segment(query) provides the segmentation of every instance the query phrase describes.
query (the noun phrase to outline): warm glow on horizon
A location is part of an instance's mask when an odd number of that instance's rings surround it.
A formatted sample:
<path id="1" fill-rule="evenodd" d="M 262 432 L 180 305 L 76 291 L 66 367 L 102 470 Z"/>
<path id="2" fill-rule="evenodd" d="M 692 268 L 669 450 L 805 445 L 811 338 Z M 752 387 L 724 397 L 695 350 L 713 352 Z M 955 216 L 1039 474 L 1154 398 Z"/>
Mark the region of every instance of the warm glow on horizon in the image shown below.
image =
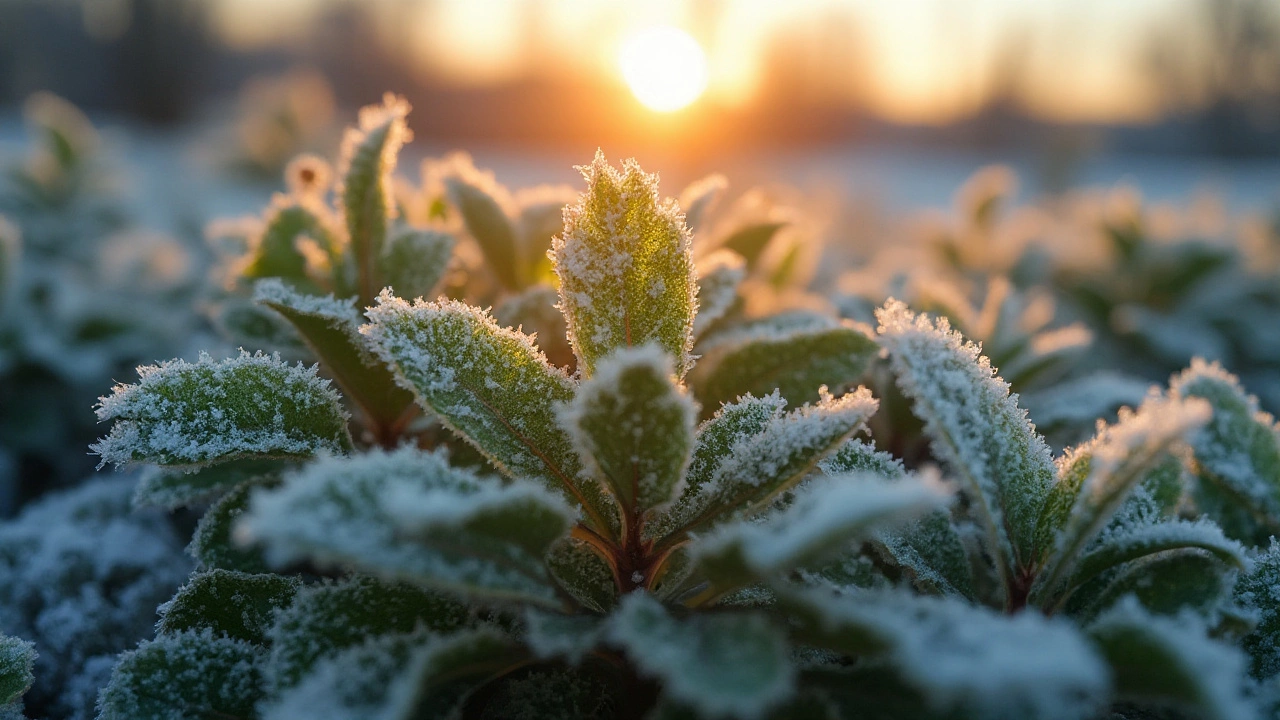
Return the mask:
<path id="1" fill-rule="evenodd" d="M 708 69 L 706 55 L 695 39 L 684 31 L 669 25 L 640 29 L 624 39 L 619 52 L 619 65 L 624 79 L 636 98 L 648 108 L 661 112 L 671 112 L 684 108 L 701 96 L 708 84 Z"/>

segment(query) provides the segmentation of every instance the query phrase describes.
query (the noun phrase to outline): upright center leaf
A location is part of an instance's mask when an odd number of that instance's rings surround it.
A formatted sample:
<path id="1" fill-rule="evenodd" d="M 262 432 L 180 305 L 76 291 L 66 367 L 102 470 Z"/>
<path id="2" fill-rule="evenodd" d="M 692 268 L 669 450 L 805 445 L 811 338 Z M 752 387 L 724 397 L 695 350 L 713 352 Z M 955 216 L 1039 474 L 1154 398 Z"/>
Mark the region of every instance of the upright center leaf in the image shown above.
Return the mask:
<path id="1" fill-rule="evenodd" d="M 624 162 L 621 170 L 613 169 L 599 151 L 591 165 L 580 168 L 588 185 L 576 204 L 566 209 L 564 234 L 554 239 L 550 255 L 560 282 L 561 307 L 567 319 L 569 336 L 585 376 L 593 375 L 597 361 L 615 349 L 654 342 L 676 359 L 675 374 L 681 378 L 691 365 L 692 328 L 696 307 L 697 282 L 691 255 L 691 236 L 675 201 L 659 197 L 656 175 L 646 174 L 633 159 Z"/>

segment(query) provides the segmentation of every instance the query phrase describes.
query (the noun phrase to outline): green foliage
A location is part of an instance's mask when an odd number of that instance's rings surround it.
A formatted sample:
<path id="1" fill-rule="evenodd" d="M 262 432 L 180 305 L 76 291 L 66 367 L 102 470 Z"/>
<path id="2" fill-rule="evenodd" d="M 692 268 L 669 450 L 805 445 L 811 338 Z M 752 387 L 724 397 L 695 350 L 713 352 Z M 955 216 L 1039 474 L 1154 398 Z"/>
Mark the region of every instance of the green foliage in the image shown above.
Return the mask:
<path id="1" fill-rule="evenodd" d="M 615 349 L 653 342 L 675 358 L 675 371 L 681 378 L 692 364 L 691 352 L 697 288 L 690 248 L 691 238 L 674 202 L 659 199 L 656 177 L 645 173 L 634 161 L 625 162 L 621 171 L 610 167 L 601 152 L 582 170 L 588 186 L 579 203 L 566 210 L 564 234 L 553 240 L 551 254 L 561 286 L 561 307 L 568 321 L 569 336 L 586 377 L 594 373 L 597 363 Z"/>
<path id="2" fill-rule="evenodd" d="M 110 683 L 102 692 L 99 701 L 99 719 L 104 720 L 182 720 L 198 716 L 253 717 L 256 703 L 263 697 L 263 682 L 261 672 L 262 653 L 245 641 L 217 635 L 210 630 L 182 632 L 142 643 L 138 648 L 121 656 Z"/>
<path id="3" fill-rule="evenodd" d="M 19 702 L 21 697 L 31 686 L 34 681 L 33 668 L 36 657 L 33 643 L 0 634 L 0 709 L 6 708 Z"/>
<path id="4" fill-rule="evenodd" d="M 217 569 L 195 575 L 168 603 L 160 607 L 161 618 L 157 626 L 158 635 L 177 635 L 185 631 L 211 630 L 215 635 L 243 641 L 264 647 L 274 620 L 273 613 L 290 604 L 301 585 L 299 579 L 269 574 L 254 575 Z"/>
<path id="5" fill-rule="evenodd" d="M 859 380 L 880 349 L 868 334 L 849 324 L 839 324 L 822 315 L 795 314 L 778 316 L 755 322 L 718 334 L 699 346 L 701 357 L 687 380 L 704 407 L 715 407 L 735 399 L 744 392 L 763 395 L 776 389 L 793 406 L 818 400 L 818 388 L 824 386 L 833 388 L 851 386 Z"/>
<path id="6" fill-rule="evenodd" d="M 102 398 L 97 412 L 100 420 L 116 420 L 112 432 L 91 448 L 107 463 L 153 462 L 159 465 L 194 469 L 218 462 L 247 458 L 302 458 L 324 452 L 346 453 L 352 445 L 338 396 L 313 369 L 287 365 L 277 357 L 244 353 L 237 358 L 217 362 L 205 354 L 194 364 L 178 360 L 139 369 L 140 381 L 134 385 L 118 385 L 111 396 Z"/>
<path id="7" fill-rule="evenodd" d="M 233 541 L 234 528 L 240 518 L 248 509 L 251 494 L 258 486 L 275 486 L 279 479 L 274 477 L 264 482 L 246 482 L 233 488 L 211 505 L 200 518 L 187 551 L 205 569 L 223 569 L 253 574 L 267 572 L 269 567 L 260 548 L 239 545 Z"/>

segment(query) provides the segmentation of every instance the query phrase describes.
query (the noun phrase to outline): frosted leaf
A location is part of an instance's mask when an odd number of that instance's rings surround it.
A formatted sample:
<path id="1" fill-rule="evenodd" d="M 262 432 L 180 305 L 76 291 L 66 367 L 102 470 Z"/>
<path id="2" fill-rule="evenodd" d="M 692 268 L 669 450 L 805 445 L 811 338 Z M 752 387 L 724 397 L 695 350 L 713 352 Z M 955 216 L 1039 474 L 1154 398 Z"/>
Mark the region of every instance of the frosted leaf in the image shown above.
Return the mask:
<path id="1" fill-rule="evenodd" d="M 238 266 L 238 275 L 251 279 L 277 278 L 305 291 L 317 291 L 323 270 L 332 272 L 334 260 L 341 252 L 341 241 L 336 222 L 322 203 L 316 198 L 277 195 L 273 200 L 259 232 L 250 239 L 248 253 Z M 327 267 L 318 266 L 315 258 L 309 256 L 302 246 L 306 240 L 318 246 Z"/>
<path id="2" fill-rule="evenodd" d="M 847 441 L 837 450 L 819 463 L 819 467 L 827 476 L 835 476 L 853 473 L 873 473 L 887 479 L 898 479 L 906 476 L 906 471 L 901 461 L 888 453 L 879 451 L 873 445 L 858 438 L 854 438 Z"/>
<path id="3" fill-rule="evenodd" d="M 786 401 L 775 392 L 760 398 L 747 394 L 719 408 L 712 417 L 698 427 L 690 464 L 686 473 L 686 483 L 683 496 L 691 496 L 699 491 L 705 483 L 711 479 L 720 465 L 734 450 L 737 446 L 764 431 L 771 422 L 782 416 Z"/>
<path id="4" fill-rule="evenodd" d="M 270 633 L 271 650 L 265 673 L 272 696 L 297 685 L 323 660 L 335 656 L 345 649 L 358 646 L 371 637 L 410 632 L 418 628 L 441 633 L 453 632 L 471 625 L 473 621 L 467 607 L 449 598 L 404 584 L 383 582 L 370 578 L 357 576 L 341 582 L 307 587 L 298 592 L 293 603 L 279 612 Z"/>
<path id="5" fill-rule="evenodd" d="M 517 600 L 558 606 L 557 594 L 542 561 L 551 543 L 568 533 L 576 513 L 557 496 L 528 481 L 503 484 L 500 480 L 450 466 L 445 455 L 406 447 L 392 453 L 374 451 L 349 459 L 323 459 L 286 478 L 280 489 L 257 492 L 237 529 L 237 538 L 265 544 L 268 559 L 277 565 L 305 559 L 327 566 L 353 567 L 386 577 L 404 579 L 431 587 L 492 600 Z"/>
<path id="6" fill-rule="evenodd" d="M 515 201 L 518 211 L 516 222 L 522 265 L 523 282 L 527 285 L 534 283 L 555 283 L 551 260 L 548 253 L 554 237 L 564 230 L 563 209 L 573 202 L 577 195 L 573 188 L 566 185 L 549 186 L 544 185 L 516 191 Z"/>
<path id="7" fill-rule="evenodd" d="M 1192 440 L 1195 469 L 1203 484 L 1202 495 L 1213 493 L 1227 496 L 1225 501 L 1214 505 L 1244 505 L 1245 513 L 1214 513 L 1232 537 L 1258 544 L 1280 527 L 1280 441 L 1274 418 L 1259 411 L 1256 398 L 1245 394 L 1236 379 L 1217 364 L 1194 359 L 1190 368 L 1172 379 L 1170 389 L 1173 396 L 1202 398 L 1212 404 L 1212 416 L 1204 431 Z M 1240 515 L 1257 514 L 1262 521 L 1244 520 Z"/>
<path id="8" fill-rule="evenodd" d="M 0 634 L 0 708 L 16 703 L 31 686 L 34 681 L 33 668 L 37 654 L 33 643 L 20 639 Z"/>
<path id="9" fill-rule="evenodd" d="M 1173 615 L 1194 612 L 1215 623 L 1229 610 L 1228 603 L 1236 575 L 1235 568 L 1220 557 L 1223 551 L 1213 552 L 1195 547 L 1187 547 L 1141 557 L 1121 567 L 1116 573 L 1102 576 L 1103 583 L 1086 585 L 1066 605 L 1068 613 L 1077 618 L 1093 617 L 1131 595 L 1143 607 L 1154 614 Z"/>
<path id="10" fill-rule="evenodd" d="M 946 462 L 974 497 L 976 513 L 997 545 L 990 550 L 1005 558 L 999 562 L 1004 577 L 1010 577 L 1012 567 L 1025 567 L 1035 559 L 1034 533 L 1039 512 L 1053 481 L 1053 466 L 1048 448 L 1007 388 L 977 347 L 952 330 L 945 318 L 935 321 L 909 311 L 903 303 L 892 300 L 876 312 L 881 344 L 888 350 L 899 386 L 914 402 L 914 412 L 924 421 L 934 454 Z"/>
<path id="11" fill-rule="evenodd" d="M 385 435 L 403 423 L 406 412 L 413 406 L 413 394 L 398 385 L 394 374 L 384 361 L 369 347 L 368 340 L 359 333 L 360 317 L 353 307 L 351 299 L 339 300 L 330 295 L 324 297 L 303 295 L 287 288 L 276 279 L 259 281 L 255 287 L 255 301 L 277 312 L 289 321 L 315 355 L 343 389 L 346 395 L 362 409 L 377 435 Z"/>
<path id="12" fill-rule="evenodd" d="M 211 630 L 215 635 L 245 641 L 261 647 L 268 646 L 267 635 L 273 624 L 275 612 L 291 603 L 301 584 L 300 579 L 270 574 L 255 575 L 216 569 L 194 575 L 178 592 L 174 598 L 159 608 L 160 620 L 157 624 L 157 634 L 171 636 L 186 631 Z"/>
<path id="13" fill-rule="evenodd" d="M 269 566 L 260 547 L 243 547 L 234 541 L 234 527 L 248 507 L 251 494 L 259 486 L 272 487 L 278 485 L 279 481 L 277 477 L 266 481 L 247 482 L 234 488 L 207 509 L 198 522 L 187 550 L 201 568 L 208 569 L 218 568 L 248 573 L 265 573 L 269 571 Z"/>
<path id="14" fill-rule="evenodd" d="M 892 526 L 936 508 L 945 502 L 947 494 L 942 488 L 913 480 L 888 481 L 878 476 L 863 473 L 833 477 L 809 483 L 801 490 L 792 504 L 762 521 L 727 524 L 690 544 L 689 549 L 701 573 L 711 581 L 713 592 L 723 593 L 750 583 L 774 578 L 784 573 L 808 566 L 846 550 L 856 540 L 870 538 L 876 530 Z"/>
<path id="15" fill-rule="evenodd" d="M 198 716 L 253 717 L 255 705 L 264 695 L 260 665 L 262 660 L 261 652 L 245 641 L 216 636 L 211 630 L 188 631 L 143 642 L 135 650 L 122 655 L 109 683 L 99 697 L 99 720 L 186 720 Z"/>
<path id="16" fill-rule="evenodd" d="M 703 224 L 728 186 L 728 181 L 723 175 L 716 173 L 700 179 L 690 184 L 680 193 L 678 202 L 685 212 L 685 222 L 691 232 L 698 233 L 704 230 Z"/>
<path id="17" fill-rule="evenodd" d="M 1280 675 L 1280 543 L 1273 541 L 1268 550 L 1257 557 L 1251 570 L 1240 578 L 1234 587 L 1234 598 L 1241 605 L 1258 613 L 1257 626 L 1243 639 L 1243 647 L 1250 657 L 1252 674 L 1255 678 L 1262 679 Z"/>
<path id="18" fill-rule="evenodd" d="M 1057 584 L 1067 577 L 1079 559 L 1079 555 L 1107 524 L 1136 485 L 1166 457 L 1171 447 L 1201 427 L 1208 419 L 1209 409 L 1204 402 L 1175 400 L 1153 395 L 1135 411 L 1123 410 L 1117 423 L 1111 426 L 1101 425 L 1095 439 L 1067 453 L 1059 462 L 1060 479 L 1049 492 L 1036 532 L 1037 544 L 1046 567 L 1036 580 L 1032 595 L 1055 590 Z"/>
<path id="19" fill-rule="evenodd" d="M 458 155 L 451 158 L 442 179 L 450 201 L 458 210 L 469 233 L 479 246 L 485 257 L 486 264 L 508 290 L 521 288 L 521 251 L 516 231 L 511 218 L 514 214 L 514 202 L 507 190 L 496 182 L 492 174 L 475 169 L 469 156 Z"/>
<path id="20" fill-rule="evenodd" d="M 158 467 L 143 468 L 133 499 L 134 507 L 148 507 L 155 506 L 171 509 L 214 499 L 247 482 L 264 482 L 291 467 L 291 463 L 278 460 L 252 458 L 225 462 L 191 471 Z"/>
<path id="21" fill-rule="evenodd" d="M 748 408 L 769 413 L 770 418 L 761 431 L 742 439 L 733 439 L 728 452 L 717 464 L 709 479 L 689 488 L 671 508 L 656 518 L 650 534 L 655 537 L 670 535 L 667 542 L 677 540 L 689 532 L 709 527 L 722 520 L 753 515 L 779 494 L 789 489 L 814 470 L 819 462 L 865 424 L 877 407 L 877 402 L 864 387 L 838 398 L 825 395 L 819 403 L 779 416 L 774 414 L 779 409 L 776 399 L 769 403 L 755 403 Z"/>
<path id="22" fill-rule="evenodd" d="M 612 169 L 599 151 L 591 164 L 581 168 L 588 185 L 576 204 L 566 209 L 564 234 L 554 239 L 550 255 L 560 281 L 561 307 L 567 319 L 570 337 L 584 377 L 594 373 L 597 362 L 616 348 L 655 342 L 675 358 L 676 374 L 681 377 L 691 366 L 692 328 L 697 306 L 697 286 L 691 254 L 690 236 L 677 205 L 671 200 L 660 201 L 656 176 L 645 173 L 634 160 L 625 161 L 621 170 Z"/>
<path id="23" fill-rule="evenodd" d="M 1090 375 L 1057 383 L 1047 388 L 1024 394 L 1021 399 L 1038 426 L 1047 428 L 1080 426 L 1091 428 L 1096 419 L 1110 414 L 1123 406 L 1137 406 L 1145 397 L 1151 384 L 1147 381 L 1106 371 L 1101 371 Z"/>
<path id="24" fill-rule="evenodd" d="M 110 434 L 91 447 L 105 463 L 143 462 L 193 468 L 239 458 L 300 458 L 326 452 L 345 453 L 353 447 L 338 395 L 313 367 L 291 366 L 274 356 L 242 352 L 239 357 L 216 362 L 204 353 L 195 364 L 179 360 L 138 368 L 140 379 L 136 385 L 117 385 L 110 396 L 101 398 L 97 413 L 99 421 L 116 420 Z"/>
<path id="25" fill-rule="evenodd" d="M 1206 520 L 1191 521 L 1171 520 L 1164 522 L 1138 525 L 1106 533 L 1080 558 L 1063 589 L 1068 592 L 1112 568 L 1137 559 L 1173 550 L 1195 548 L 1211 553 L 1224 563 L 1242 569 L 1249 564 L 1243 547 L 1225 537 L 1218 525 Z"/>
<path id="26" fill-rule="evenodd" d="M 1094 718 L 1109 690 L 1108 670 L 1083 636 L 1068 622 L 1030 611 L 1009 617 L 961 600 L 914 596 L 899 592 L 857 592 L 841 595 L 812 590 L 786 593 L 782 600 L 799 624 L 800 637 L 813 644 L 857 656 L 883 658 L 906 683 L 920 691 L 934 712 L 994 720 L 1033 718 L 1042 720 Z"/>
<path id="27" fill-rule="evenodd" d="M 264 715 L 266 720 L 292 720 L 296 718 L 315 720 L 399 720 L 403 718 L 456 717 L 457 709 L 473 688 L 518 662 L 521 658 L 508 638 L 492 630 L 480 629 L 442 636 L 419 632 L 373 638 L 319 663 L 305 680 L 269 705 Z"/>
<path id="28" fill-rule="evenodd" d="M 596 530 L 610 535 L 617 524 L 617 513 L 601 486 L 582 476 L 582 467 L 568 435 L 556 420 L 555 407 L 574 398 L 575 385 L 561 370 L 551 367 L 527 335 L 499 327 L 485 311 L 456 301 L 406 303 L 384 292 L 367 314 L 372 323 L 361 328 L 385 359 L 397 369 L 402 385 L 414 391 L 420 404 L 441 417 L 448 427 L 472 444 L 506 476 L 536 479 L 584 506 L 588 521 Z"/>
<path id="29" fill-rule="evenodd" d="M 1193 616 L 1185 615 L 1175 618 L 1163 618 L 1148 613 L 1135 601 L 1131 599 L 1118 605 L 1090 626 L 1087 631 L 1111 667 L 1117 694 L 1123 699 L 1160 706 L 1172 705 L 1209 720 L 1243 720 L 1256 717 L 1242 693 L 1245 670 L 1245 660 L 1237 650 L 1209 639 L 1204 625 Z"/>
<path id="30" fill-rule="evenodd" d="M 743 394 L 766 395 L 775 390 L 793 406 L 816 401 L 820 387 L 842 388 L 856 383 L 879 350 L 867 333 L 847 322 L 841 323 L 822 316 L 802 316 L 791 321 L 773 317 L 732 331 L 718 334 L 698 347 L 701 359 L 690 372 L 687 380 L 695 395 L 705 407 L 714 408 Z"/>
<path id="31" fill-rule="evenodd" d="M 643 673 L 661 679 L 666 696 L 697 708 L 700 714 L 709 717 L 759 718 L 794 692 L 795 672 L 785 634 L 762 615 L 750 613 L 705 614 L 679 619 L 672 617 L 658 601 L 642 591 L 625 596 L 617 611 L 609 618 L 606 635 L 609 642 L 625 650 L 632 663 Z"/>
<path id="32" fill-rule="evenodd" d="M 375 278 L 388 233 L 388 227 L 396 212 L 391 185 L 391 178 L 400 148 L 413 136 L 404 122 L 410 108 L 404 98 L 387 93 L 381 105 L 371 105 L 360 109 L 358 129 L 348 128 L 343 139 L 338 173 L 342 183 L 336 192 L 340 200 L 351 253 L 356 265 L 358 294 L 362 305 L 369 305 L 378 289 Z"/>
<path id="33" fill-rule="evenodd" d="M 524 633 L 522 640 L 531 650 L 535 656 L 541 659 L 562 658 L 572 665 L 577 665 L 601 642 L 606 620 L 596 615 L 566 615 L 527 609 L 524 615 Z"/>
<path id="34" fill-rule="evenodd" d="M 453 236 L 444 232 L 399 226 L 394 229 L 383 249 L 380 261 L 380 275 L 383 284 L 390 286 L 396 295 L 409 298 L 431 297 L 445 274 L 452 259 L 455 240 Z"/>
<path id="35" fill-rule="evenodd" d="M 745 261 L 732 251 L 717 251 L 697 263 L 698 290 L 697 300 L 698 312 L 694 320 L 693 331 L 695 337 L 700 337 L 718 321 L 726 316 L 738 302 L 738 287 L 746 277 Z"/>
<path id="36" fill-rule="evenodd" d="M 600 361 L 595 375 L 581 384 L 573 400 L 560 410 L 560 423 L 571 435 L 579 454 L 595 476 L 608 487 L 625 512 L 633 516 L 670 502 L 680 493 L 694 440 L 697 406 L 676 382 L 671 358 L 656 345 L 650 344 L 634 348 L 622 348 Z"/>
<path id="37" fill-rule="evenodd" d="M 612 566 L 588 543 L 570 537 L 558 541 L 552 545 L 546 558 L 547 568 L 558 585 L 583 606 L 597 612 L 606 613 L 617 603 L 618 585 L 614 578 Z"/>

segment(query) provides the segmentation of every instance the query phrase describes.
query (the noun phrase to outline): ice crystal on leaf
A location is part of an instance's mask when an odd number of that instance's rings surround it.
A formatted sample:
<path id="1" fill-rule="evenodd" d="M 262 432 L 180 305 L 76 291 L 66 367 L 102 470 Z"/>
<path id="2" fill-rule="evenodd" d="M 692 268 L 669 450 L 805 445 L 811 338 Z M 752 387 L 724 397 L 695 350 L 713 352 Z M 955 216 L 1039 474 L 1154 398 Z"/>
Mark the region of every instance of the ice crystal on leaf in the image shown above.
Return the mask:
<path id="1" fill-rule="evenodd" d="M 567 319 L 570 339 L 586 376 L 594 372 L 597 362 L 617 347 L 640 345 L 653 341 L 674 357 L 677 375 L 682 377 L 693 363 L 691 355 L 693 323 L 697 305 L 697 285 L 690 249 L 690 235 L 675 202 L 659 198 L 656 176 L 645 173 L 634 160 L 626 161 L 620 171 L 611 167 L 599 152 L 591 164 L 581 168 L 588 186 L 578 203 L 565 210 L 565 233 L 553 240 L 551 255 L 561 286 L 561 307 Z"/>
<path id="2" fill-rule="evenodd" d="M 307 457 L 323 452 L 344 453 L 352 447 L 338 395 L 314 369 L 288 365 L 276 357 L 242 352 L 239 357 L 217 362 L 205 354 L 195 364 L 179 360 L 139 368 L 139 383 L 132 385 L 118 385 L 111 396 L 102 397 L 97 413 L 100 420 L 116 420 L 110 434 L 92 447 L 104 463 L 124 464 L 147 461 L 162 465 L 195 468 L 236 458 Z"/>

